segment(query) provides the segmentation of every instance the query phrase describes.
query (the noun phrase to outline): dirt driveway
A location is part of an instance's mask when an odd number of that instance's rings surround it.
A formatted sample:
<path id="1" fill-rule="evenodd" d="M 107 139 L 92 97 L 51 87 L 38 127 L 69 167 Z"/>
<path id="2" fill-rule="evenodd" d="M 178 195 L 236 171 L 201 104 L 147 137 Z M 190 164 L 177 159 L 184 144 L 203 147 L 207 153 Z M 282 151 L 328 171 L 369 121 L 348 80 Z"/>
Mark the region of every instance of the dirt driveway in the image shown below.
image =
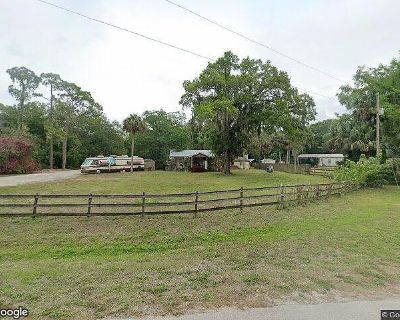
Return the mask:
<path id="1" fill-rule="evenodd" d="M 0 187 L 14 186 L 22 184 L 57 181 L 67 179 L 78 176 L 80 174 L 80 170 L 53 170 L 55 171 L 38 173 L 28 174 L 13 175 L 7 176 L 0 176 Z"/>

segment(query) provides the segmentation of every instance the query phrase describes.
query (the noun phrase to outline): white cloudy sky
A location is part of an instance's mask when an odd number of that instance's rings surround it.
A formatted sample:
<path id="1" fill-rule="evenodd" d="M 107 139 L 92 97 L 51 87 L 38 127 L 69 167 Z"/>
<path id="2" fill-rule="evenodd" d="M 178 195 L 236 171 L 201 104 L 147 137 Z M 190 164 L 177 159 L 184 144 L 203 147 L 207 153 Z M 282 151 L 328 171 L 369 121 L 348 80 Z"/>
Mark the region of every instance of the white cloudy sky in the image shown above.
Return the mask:
<path id="1" fill-rule="evenodd" d="M 10 81 L 5 70 L 13 66 L 25 66 L 37 72 L 54 72 L 90 91 L 103 106 L 106 113 L 111 119 L 121 120 L 131 112 L 139 113 L 147 109 L 162 108 L 169 111 L 180 110 L 179 99 L 182 93 L 182 80 L 193 79 L 207 65 L 206 61 L 187 54 L 75 16 L 45 5 L 35 0 L 0 0 L 0 101 L 4 103 L 14 103 L 6 91 Z M 174 0 L 181 4 L 223 24 L 248 35 L 287 54 L 349 82 L 358 65 L 373 66 L 399 55 L 400 45 L 399 19 L 400 0 L 189 0 Z M 169 4 L 164 0 L 49 0 L 57 4 L 179 46 L 213 58 L 219 57 L 228 49 L 243 57 L 248 55 L 255 58 L 269 59 L 281 69 L 288 71 L 294 84 L 310 91 L 334 97 L 341 83 L 306 68 L 214 26 Z M 319 120 L 334 116 L 335 112 L 343 112 L 344 108 L 334 99 L 329 99 L 315 95 Z"/>

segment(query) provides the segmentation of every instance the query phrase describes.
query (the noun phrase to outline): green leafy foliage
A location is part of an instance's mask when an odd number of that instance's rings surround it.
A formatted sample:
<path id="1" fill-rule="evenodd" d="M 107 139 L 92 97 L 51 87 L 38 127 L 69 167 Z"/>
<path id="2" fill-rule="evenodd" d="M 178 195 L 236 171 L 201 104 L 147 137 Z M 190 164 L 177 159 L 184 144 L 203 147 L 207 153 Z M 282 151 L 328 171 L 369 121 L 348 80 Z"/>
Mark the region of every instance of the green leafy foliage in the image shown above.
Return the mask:
<path id="1" fill-rule="evenodd" d="M 133 172 L 133 161 L 135 145 L 135 137 L 138 133 L 142 133 L 148 130 L 146 124 L 141 116 L 136 114 L 130 114 L 128 118 L 127 118 L 123 121 L 123 125 L 122 127 L 124 132 L 128 133 L 131 139 L 131 147 L 130 151 L 131 157 L 131 172 Z"/>
<path id="2" fill-rule="evenodd" d="M 185 115 L 181 112 L 167 112 L 163 110 L 158 110 L 154 111 L 145 111 L 143 114 L 143 119 L 149 129 L 144 133 L 138 134 L 136 140 L 136 149 L 138 154 L 145 158 L 149 158 L 155 161 L 157 169 L 164 169 L 170 150 L 180 150 L 190 148 L 190 137 L 189 128 L 187 124 Z"/>
<path id="3" fill-rule="evenodd" d="M 285 132 L 291 143 L 291 147 L 299 149 L 304 140 L 304 128 L 315 116 L 315 106 L 312 98 L 305 94 L 299 94 L 297 90 L 291 86 L 289 77 L 286 73 L 273 66 L 269 61 L 265 62 L 249 58 L 240 59 L 231 52 L 225 52 L 224 56 L 211 63 L 193 80 L 184 82 L 185 93 L 181 99 L 181 105 L 192 110 L 191 128 L 194 132 L 192 136 L 194 145 L 203 144 L 205 139 L 207 145 L 211 147 L 215 154 L 222 156 L 224 164 L 224 173 L 230 173 L 230 164 L 235 157 L 244 154 L 255 134 L 260 136 L 262 132 Z"/>
<path id="4" fill-rule="evenodd" d="M 102 111 L 102 107 L 95 101 L 91 94 L 73 83 L 64 81 L 58 74 L 44 73 L 39 77 L 32 71 L 24 67 L 19 68 L 12 68 L 8 70 L 12 83 L 9 88 L 10 95 L 15 98 L 17 105 L 7 106 L 0 104 L 0 121 L 3 127 L 0 132 L 1 136 L 24 136 L 34 143 L 35 147 L 32 152 L 32 157 L 43 167 L 48 167 L 54 158 L 54 167 L 65 167 L 74 168 L 78 167 L 86 157 L 101 154 L 122 154 L 125 148 L 123 131 L 117 122 L 110 122 Z"/>
<path id="5" fill-rule="evenodd" d="M 400 59 L 396 58 L 386 65 L 382 64 L 375 68 L 359 67 L 353 78 L 353 85 L 342 86 L 338 95 L 339 102 L 347 108 L 348 113 L 330 119 L 315 123 L 310 126 L 311 137 L 307 143 L 306 151 L 310 153 L 342 153 L 352 160 L 357 162 L 361 154 L 376 156 L 376 111 L 377 97 L 379 92 L 380 109 L 384 113 L 380 116 L 381 126 L 381 146 L 387 157 L 392 158 L 400 155 Z"/>
<path id="6" fill-rule="evenodd" d="M 395 173 L 392 161 L 388 161 L 382 164 L 380 160 L 372 157 L 368 159 L 363 154 L 357 163 L 350 160 L 346 161 L 345 164 L 335 171 L 335 178 L 340 181 L 350 181 L 357 184 L 361 186 L 376 187 L 380 187 L 384 185 L 391 184 L 395 184 Z"/>
<path id="7" fill-rule="evenodd" d="M 35 96 L 35 92 L 38 87 L 40 83 L 40 78 L 31 70 L 25 67 L 14 67 L 7 70 L 12 82 L 8 89 L 9 93 L 17 102 L 16 110 L 18 114 L 17 119 L 18 126 L 21 130 L 24 123 L 24 117 L 26 109 L 26 104 Z"/>
<path id="8" fill-rule="evenodd" d="M 246 152 L 252 152 L 252 140 L 259 145 L 263 144 L 261 137 L 276 132 L 284 134 L 288 142 L 285 147 L 298 150 L 302 148 L 307 133 L 306 126 L 315 116 L 314 101 L 307 95 L 301 94 L 291 86 L 288 75 L 267 62 L 248 58 L 241 60 L 231 52 L 226 52 L 223 57 L 212 63 L 195 79 L 184 83 L 185 92 L 181 100 L 182 105 L 191 109 L 192 116 L 188 125 L 183 113 L 166 113 L 162 111 L 151 111 L 141 115 L 132 115 L 121 125 L 110 122 L 105 116 L 101 107 L 89 93 L 74 83 L 63 80 L 59 75 L 52 73 L 43 73 L 39 76 L 26 67 L 8 69 L 12 84 L 9 88 L 10 95 L 15 98 L 17 104 L 13 106 L 1 106 L 0 121 L 5 124 L 4 134 L 11 129 L 33 137 L 36 144 L 34 155 L 44 167 L 76 168 L 85 157 L 100 154 L 124 154 L 126 136 L 122 132 L 129 133 L 132 155 L 134 151 L 136 137 L 139 155 L 156 160 L 157 168 L 163 168 L 170 149 L 190 148 L 214 149 L 215 153 L 222 156 L 225 172 L 229 172 L 229 163 L 237 156 Z M 149 131 L 143 134 L 145 123 L 149 126 Z"/>
<path id="9" fill-rule="evenodd" d="M 371 156 L 375 154 L 375 136 L 371 135 L 371 130 L 374 126 L 373 124 L 365 123 L 350 114 L 344 114 L 332 119 L 330 119 L 315 123 L 310 126 L 310 132 L 311 134 L 307 144 L 306 151 L 310 153 L 342 153 L 347 155 L 350 160 L 357 161 L 362 153 Z"/>

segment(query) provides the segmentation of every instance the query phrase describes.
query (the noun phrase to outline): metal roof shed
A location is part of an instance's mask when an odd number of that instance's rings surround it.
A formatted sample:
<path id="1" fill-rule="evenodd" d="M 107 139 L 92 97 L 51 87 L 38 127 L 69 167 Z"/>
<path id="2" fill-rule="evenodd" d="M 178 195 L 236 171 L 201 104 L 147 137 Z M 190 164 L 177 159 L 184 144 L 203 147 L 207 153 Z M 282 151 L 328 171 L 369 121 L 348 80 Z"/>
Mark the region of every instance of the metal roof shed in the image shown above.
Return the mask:
<path id="1" fill-rule="evenodd" d="M 171 149 L 169 158 L 188 158 L 199 155 L 202 155 L 206 157 L 213 158 L 214 156 L 214 155 L 211 150 L 190 150 L 176 151 L 172 151 Z"/>
<path id="2" fill-rule="evenodd" d="M 345 156 L 342 154 L 302 154 L 298 156 L 299 160 L 302 159 L 315 159 L 319 162 L 317 162 L 318 166 L 337 166 L 339 162 L 344 160 Z"/>
<path id="3" fill-rule="evenodd" d="M 181 151 L 171 151 L 169 156 L 170 160 L 173 165 L 170 169 L 181 170 L 189 170 L 196 172 L 207 171 L 209 168 L 209 161 L 215 157 L 211 150 L 185 150 Z"/>

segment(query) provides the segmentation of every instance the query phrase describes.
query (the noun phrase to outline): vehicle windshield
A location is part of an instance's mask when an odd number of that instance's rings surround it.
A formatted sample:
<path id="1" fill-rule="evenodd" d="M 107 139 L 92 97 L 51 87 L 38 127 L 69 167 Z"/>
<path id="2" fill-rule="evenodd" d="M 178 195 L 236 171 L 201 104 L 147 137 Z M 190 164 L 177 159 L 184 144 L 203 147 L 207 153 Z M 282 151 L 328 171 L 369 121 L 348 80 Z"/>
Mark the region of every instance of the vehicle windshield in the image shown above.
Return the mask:
<path id="1" fill-rule="evenodd" d="M 92 161 L 94 160 L 89 159 L 85 159 L 85 160 L 82 165 L 88 165 L 92 164 Z"/>

